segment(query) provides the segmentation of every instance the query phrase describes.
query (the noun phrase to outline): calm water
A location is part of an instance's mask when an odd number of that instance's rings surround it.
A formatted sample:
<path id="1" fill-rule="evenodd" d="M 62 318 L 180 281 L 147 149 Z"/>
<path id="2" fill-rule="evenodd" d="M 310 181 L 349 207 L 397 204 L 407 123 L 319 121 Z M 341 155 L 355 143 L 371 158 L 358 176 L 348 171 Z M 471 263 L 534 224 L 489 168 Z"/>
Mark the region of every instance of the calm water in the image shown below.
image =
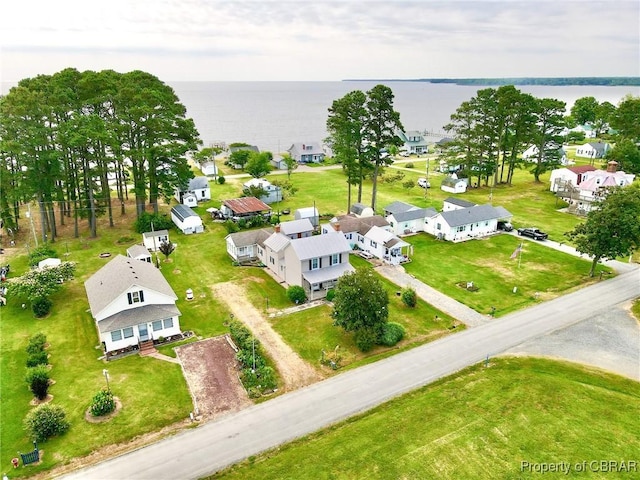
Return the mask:
<path id="1" fill-rule="evenodd" d="M 215 141 L 234 142 L 244 142 L 256 145 L 262 150 L 282 152 L 295 142 L 322 141 L 327 135 L 325 126 L 329 108 L 333 101 L 353 90 L 367 91 L 380 82 L 167 82 L 172 86 L 194 120 L 205 145 Z M 474 97 L 479 87 L 460 86 L 448 84 L 431 84 L 424 82 L 384 82 L 395 93 L 394 104 L 406 129 L 439 132 L 462 102 Z M 520 90 L 541 98 L 549 97 L 565 101 L 569 109 L 577 98 L 593 95 L 599 102 L 608 101 L 616 106 L 626 94 L 640 95 L 640 89 L 636 87 L 577 87 L 520 86 Z"/>
<path id="2" fill-rule="evenodd" d="M 322 141 L 327 135 L 325 127 L 329 108 L 333 101 L 353 90 L 367 91 L 380 82 L 167 82 L 174 90 L 187 109 L 188 116 L 194 119 L 205 146 L 217 141 L 231 142 L 245 142 L 275 153 L 284 151 L 295 142 Z M 462 102 L 474 97 L 479 87 L 460 86 L 449 84 L 430 84 L 426 82 L 384 82 L 395 93 L 394 105 L 405 128 L 411 130 L 441 132 L 444 125 L 449 122 L 450 116 Z M 616 106 L 627 93 L 640 97 L 640 87 L 576 87 L 520 86 L 520 90 L 541 98 L 548 97 L 565 101 L 569 110 L 577 98 L 593 95 L 599 102 L 608 101 Z M 13 84 L 2 83 L 1 90 L 5 94 Z"/>

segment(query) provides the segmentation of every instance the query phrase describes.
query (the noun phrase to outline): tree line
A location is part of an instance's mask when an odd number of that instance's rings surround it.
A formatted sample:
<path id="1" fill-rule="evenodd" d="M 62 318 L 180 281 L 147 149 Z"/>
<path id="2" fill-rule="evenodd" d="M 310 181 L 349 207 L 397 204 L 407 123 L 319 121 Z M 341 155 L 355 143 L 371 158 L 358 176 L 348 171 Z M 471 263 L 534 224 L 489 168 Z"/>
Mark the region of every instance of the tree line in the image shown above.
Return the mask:
<path id="1" fill-rule="evenodd" d="M 40 75 L 22 80 L 4 96 L 0 98 L 0 152 L 2 164 L 0 178 L 0 216 L 6 228 L 19 229 L 20 205 L 35 200 L 39 206 L 42 240 L 54 241 L 57 236 L 56 227 L 70 221 L 74 223 L 74 235 L 79 237 L 79 220 L 87 218 L 91 237 L 97 236 L 97 217 L 108 214 L 109 225 L 113 226 L 114 208 L 124 214 L 130 186 L 135 197 L 136 212 L 139 217 L 149 206 L 157 213 L 159 200 L 169 198 L 177 186 L 183 186 L 193 176 L 186 159 L 186 153 L 196 149 L 201 142 L 193 120 L 186 117 L 186 110 L 172 89 L 150 73 L 139 71 L 120 73 L 110 70 L 81 72 L 70 68 L 51 75 Z M 111 193 L 112 188 L 116 191 L 114 200 Z"/>

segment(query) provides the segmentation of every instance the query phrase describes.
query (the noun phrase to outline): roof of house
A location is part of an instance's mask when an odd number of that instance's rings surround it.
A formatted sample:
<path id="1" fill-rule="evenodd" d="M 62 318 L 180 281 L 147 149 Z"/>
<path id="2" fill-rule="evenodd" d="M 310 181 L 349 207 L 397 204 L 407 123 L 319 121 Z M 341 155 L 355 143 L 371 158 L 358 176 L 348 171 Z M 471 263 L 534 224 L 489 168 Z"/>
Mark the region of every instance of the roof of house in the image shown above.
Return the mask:
<path id="1" fill-rule="evenodd" d="M 300 260 L 304 260 L 319 257 L 327 256 L 336 253 L 350 252 L 351 248 L 344 235 L 336 232 L 322 235 L 318 235 L 294 240 L 290 242 L 290 246 L 295 252 L 297 256 Z"/>
<path id="2" fill-rule="evenodd" d="M 308 218 L 301 219 L 284 222 L 280 223 L 280 230 L 282 234 L 289 235 L 294 235 L 298 233 L 309 232 L 314 230 L 314 226 Z"/>
<path id="3" fill-rule="evenodd" d="M 150 256 L 150 254 L 147 248 L 141 245 L 136 244 L 132 246 L 127 249 L 127 255 L 130 257 L 135 258 L 141 256 Z"/>
<path id="4" fill-rule="evenodd" d="M 472 202 L 462 199 L 454 197 L 449 197 L 444 200 L 445 203 L 449 203 L 457 206 L 467 208 L 475 206 L 476 204 Z"/>
<path id="5" fill-rule="evenodd" d="M 91 311 L 94 317 L 114 300 L 133 286 L 153 290 L 176 300 L 177 296 L 160 271 L 150 263 L 140 261 L 120 255 L 119 254 L 93 275 L 84 283 Z"/>
<path id="6" fill-rule="evenodd" d="M 282 233 L 272 233 L 264 242 L 264 246 L 276 252 L 282 251 L 285 247 L 291 243 L 291 239 Z M 295 240 L 298 241 L 299 239 Z"/>
<path id="7" fill-rule="evenodd" d="M 243 187 L 247 188 L 252 187 L 259 187 L 265 189 L 265 190 L 273 186 L 269 181 L 263 178 L 252 178 L 243 184 Z"/>
<path id="8" fill-rule="evenodd" d="M 168 230 L 157 230 L 155 231 L 149 232 L 145 232 L 142 234 L 144 238 L 151 238 L 161 236 L 168 236 Z"/>
<path id="9" fill-rule="evenodd" d="M 400 239 L 393 233 L 381 228 L 376 226 L 373 226 L 366 232 L 365 237 L 383 245 L 388 248 L 399 244 L 402 246 L 410 245 Z"/>
<path id="10" fill-rule="evenodd" d="M 498 218 L 503 219 L 510 218 L 514 216 L 507 210 L 503 207 L 501 206 L 497 206 L 495 207 L 494 207 L 499 216 Z"/>
<path id="11" fill-rule="evenodd" d="M 188 190 L 196 190 L 209 188 L 209 184 L 208 179 L 206 176 L 197 176 L 192 179 L 190 179 L 188 186 Z"/>
<path id="12" fill-rule="evenodd" d="M 340 227 L 340 231 L 348 233 L 353 232 L 357 232 L 363 235 L 368 231 L 368 229 L 375 225 L 381 227 L 389 226 L 389 222 L 383 217 L 379 215 L 374 215 L 370 217 L 356 217 L 353 213 L 336 217 L 329 223 L 335 228 L 336 222 Z"/>
<path id="13" fill-rule="evenodd" d="M 351 207 L 350 212 L 358 215 L 362 213 L 365 209 L 370 208 L 366 205 L 358 202 L 351 204 Z"/>
<path id="14" fill-rule="evenodd" d="M 292 153 L 296 153 L 299 155 L 315 155 L 324 154 L 323 148 L 319 142 L 297 142 L 292 144 L 288 151 Z"/>
<path id="15" fill-rule="evenodd" d="M 467 180 L 462 178 L 458 178 L 453 176 L 446 176 L 442 181 L 441 185 L 446 186 L 452 187 L 460 183 L 464 183 L 465 185 L 467 184 Z"/>
<path id="16" fill-rule="evenodd" d="M 244 247 L 258 244 L 262 245 L 267 238 L 273 233 L 273 229 L 269 228 L 264 228 L 232 233 L 226 236 L 225 239 L 229 239 L 237 247 Z"/>
<path id="17" fill-rule="evenodd" d="M 179 204 L 172 207 L 171 212 L 179 219 L 183 221 L 187 218 L 192 217 L 199 217 L 191 208 L 183 204 Z"/>
<path id="18" fill-rule="evenodd" d="M 437 215 L 437 211 L 433 208 L 419 208 L 396 213 L 393 214 L 393 217 L 399 222 L 409 221 L 413 220 L 420 219 L 430 218 Z"/>
<path id="19" fill-rule="evenodd" d="M 232 153 L 237 151 L 246 150 L 252 151 L 259 152 L 259 150 L 257 146 L 251 145 L 248 145 L 244 146 L 232 146 L 229 148 L 229 152 Z"/>
<path id="20" fill-rule="evenodd" d="M 306 271 L 302 273 L 303 278 L 311 284 L 316 284 L 336 279 L 346 273 L 350 273 L 356 270 L 349 262 L 343 262 L 331 266 L 325 267 L 319 269 Z"/>
<path id="21" fill-rule="evenodd" d="M 238 214 L 247 213 L 260 212 L 271 209 L 267 204 L 260 200 L 255 197 L 243 197 L 234 199 L 224 200 L 223 203 L 225 205 L 235 213 Z"/>
<path id="22" fill-rule="evenodd" d="M 486 204 L 484 205 L 477 205 L 472 207 L 447 211 L 440 214 L 442 217 L 451 228 L 494 219 L 502 218 L 502 215 L 491 204 Z"/>
<path id="23" fill-rule="evenodd" d="M 390 204 L 384 207 L 384 211 L 393 214 L 404 212 L 409 210 L 418 209 L 419 207 L 400 201 L 395 201 Z"/>
<path id="24" fill-rule="evenodd" d="M 603 155 L 608 147 L 608 144 L 601 142 L 589 142 L 588 145 L 594 149 L 599 153 Z"/>
<path id="25" fill-rule="evenodd" d="M 302 208 L 296 209 L 294 212 L 294 216 L 297 216 L 301 218 L 305 218 L 314 217 L 319 215 L 317 208 L 313 207 L 304 207 Z"/>
<path id="26" fill-rule="evenodd" d="M 98 322 L 98 328 L 101 333 L 106 333 L 115 330 L 144 323 L 149 323 L 159 319 L 177 316 L 181 314 L 178 308 L 173 304 L 146 304 L 138 307 L 124 310 L 108 317 Z M 139 262 L 149 264 L 147 262 Z"/>
<path id="27" fill-rule="evenodd" d="M 579 174 L 587 172 L 596 170 L 596 167 L 589 165 L 575 165 L 577 166 L 566 167 L 567 170 L 569 170 L 574 173 Z"/>

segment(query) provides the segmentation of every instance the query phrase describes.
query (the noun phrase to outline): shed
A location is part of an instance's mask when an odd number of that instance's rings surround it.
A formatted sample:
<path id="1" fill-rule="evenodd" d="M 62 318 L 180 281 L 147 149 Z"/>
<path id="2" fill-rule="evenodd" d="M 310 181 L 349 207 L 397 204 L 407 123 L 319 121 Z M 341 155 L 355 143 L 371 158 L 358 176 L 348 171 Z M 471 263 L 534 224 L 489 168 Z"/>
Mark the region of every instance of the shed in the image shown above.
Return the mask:
<path id="1" fill-rule="evenodd" d="M 150 263 L 152 262 L 151 254 L 150 254 L 148 249 L 142 245 L 133 245 L 127 249 L 127 257 Z"/>
<path id="2" fill-rule="evenodd" d="M 159 250 L 160 245 L 164 242 L 169 242 L 169 235 L 168 230 L 156 230 L 158 231 L 146 232 L 142 234 L 144 246 L 150 251 L 154 252 Z"/>
<path id="3" fill-rule="evenodd" d="M 445 177 L 442 181 L 441 190 L 451 193 L 465 193 L 468 185 L 468 179 L 463 178 L 459 178 L 455 174 Z"/>
<path id="4" fill-rule="evenodd" d="M 314 207 L 303 207 L 305 208 L 300 208 L 294 211 L 294 219 L 297 220 L 308 219 L 314 227 L 317 227 L 319 223 L 319 214 L 318 210 Z"/>
<path id="5" fill-rule="evenodd" d="M 59 266 L 61 263 L 61 259 L 57 258 L 46 258 L 48 259 L 41 260 L 38 264 L 38 268 L 41 269 Z"/>
<path id="6" fill-rule="evenodd" d="M 185 205 L 180 204 L 175 206 L 171 210 L 171 218 L 175 225 L 185 234 L 200 233 L 204 231 L 204 228 L 202 220 L 191 208 Z"/>
<path id="7" fill-rule="evenodd" d="M 205 162 L 201 164 L 201 170 L 203 174 L 203 175 L 210 176 L 214 176 L 218 174 L 218 170 L 216 165 L 214 161 L 209 161 L 211 162 Z"/>
<path id="8" fill-rule="evenodd" d="M 353 203 L 349 212 L 354 214 L 358 217 L 370 217 L 374 215 L 374 212 L 372 208 L 365 205 L 361 203 Z"/>

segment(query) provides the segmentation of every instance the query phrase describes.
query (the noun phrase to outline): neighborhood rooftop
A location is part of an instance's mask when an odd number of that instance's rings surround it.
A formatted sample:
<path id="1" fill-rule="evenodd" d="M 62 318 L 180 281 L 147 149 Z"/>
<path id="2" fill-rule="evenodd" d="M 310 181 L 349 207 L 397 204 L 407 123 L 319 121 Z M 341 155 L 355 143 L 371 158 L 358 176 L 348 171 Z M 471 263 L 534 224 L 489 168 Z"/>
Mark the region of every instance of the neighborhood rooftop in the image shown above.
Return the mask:
<path id="1" fill-rule="evenodd" d="M 352 249 L 343 234 L 335 232 L 326 234 L 297 239 L 291 242 L 291 245 L 300 260 L 303 260 L 331 255 L 335 253 L 347 252 Z"/>
<path id="2" fill-rule="evenodd" d="M 431 207 L 427 208 L 420 208 L 394 213 L 393 216 L 396 220 L 396 221 L 401 222 L 419 219 L 422 218 L 422 219 L 434 217 L 438 213 L 435 209 Z"/>
<path id="3" fill-rule="evenodd" d="M 234 199 L 224 200 L 223 203 L 235 213 L 238 214 L 246 213 L 259 212 L 267 210 L 271 210 L 269 206 L 260 200 L 255 197 L 243 197 Z"/>
<path id="4" fill-rule="evenodd" d="M 190 217 L 198 216 L 191 208 L 183 204 L 179 204 L 172 207 L 172 213 L 178 218 L 183 221 L 187 218 Z"/>
<path id="5" fill-rule="evenodd" d="M 460 207 L 467 208 L 475 206 L 476 204 L 472 202 L 459 198 L 453 197 L 449 197 L 444 200 L 445 203 L 449 203 Z"/>
<path id="6" fill-rule="evenodd" d="M 283 234 L 288 235 L 294 235 L 300 233 L 308 232 L 313 230 L 314 228 L 311 222 L 308 218 L 302 218 L 304 219 L 294 220 L 280 223 L 280 230 Z"/>
<path id="7" fill-rule="evenodd" d="M 444 212 L 441 213 L 442 218 L 446 221 L 449 226 L 454 227 L 466 225 L 473 223 L 481 222 L 499 218 L 509 217 L 512 215 L 503 208 L 499 212 L 496 208 L 489 204 L 481 205 Z"/>

